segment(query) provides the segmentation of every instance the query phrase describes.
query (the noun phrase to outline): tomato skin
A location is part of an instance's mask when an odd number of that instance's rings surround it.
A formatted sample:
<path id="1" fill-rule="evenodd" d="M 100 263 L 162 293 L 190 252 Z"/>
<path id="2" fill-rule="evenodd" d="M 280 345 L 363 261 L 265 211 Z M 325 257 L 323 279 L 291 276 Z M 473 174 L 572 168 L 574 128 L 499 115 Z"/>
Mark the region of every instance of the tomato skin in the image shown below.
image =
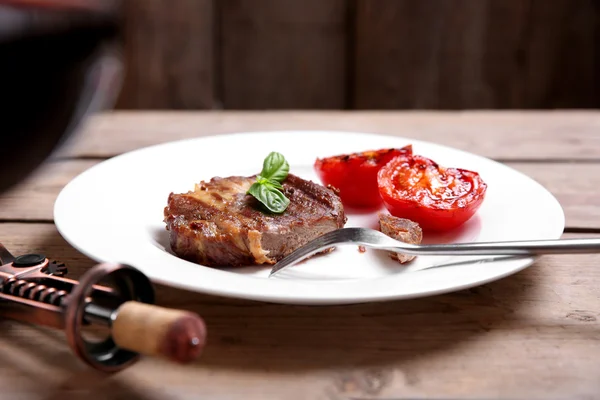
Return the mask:
<path id="1" fill-rule="evenodd" d="M 401 148 L 397 148 L 374 150 L 348 154 L 343 154 L 315 160 L 314 168 L 322 183 L 326 186 L 330 185 L 338 190 L 341 201 L 346 206 L 361 208 L 379 207 L 383 205 L 377 182 L 377 173 L 382 167 L 395 157 L 412 154 L 412 144 Z"/>
<path id="2" fill-rule="evenodd" d="M 387 210 L 394 216 L 409 219 L 419 224 L 424 231 L 435 231 L 440 232 L 455 229 L 470 219 L 480 207 L 485 197 L 487 186 L 478 173 L 463 169 L 442 167 L 430 159 L 417 155 L 396 157 L 381 168 L 378 174 L 378 186 L 380 195 Z"/>

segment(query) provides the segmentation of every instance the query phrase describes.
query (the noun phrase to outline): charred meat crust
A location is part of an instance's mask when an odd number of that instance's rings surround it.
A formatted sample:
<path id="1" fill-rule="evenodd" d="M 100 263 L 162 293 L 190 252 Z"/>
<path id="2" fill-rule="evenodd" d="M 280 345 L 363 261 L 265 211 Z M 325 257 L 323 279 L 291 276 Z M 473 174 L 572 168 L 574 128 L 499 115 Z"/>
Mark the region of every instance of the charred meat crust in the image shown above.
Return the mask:
<path id="1" fill-rule="evenodd" d="M 207 266 L 238 266 L 258 264 L 273 264 L 307 242 L 327 232 L 343 227 L 347 219 L 341 201 L 334 191 L 290 173 L 283 183 L 283 193 L 291 200 L 287 210 L 281 214 L 273 214 L 263 209 L 257 200 L 245 193 L 256 178 L 235 176 L 225 178 L 217 177 L 197 185 L 194 190 L 187 193 L 177 194 L 171 193 L 168 198 L 168 204 L 164 210 L 164 221 L 169 232 L 171 249 L 181 258 Z"/>
<path id="2" fill-rule="evenodd" d="M 422 240 L 422 230 L 418 224 L 410 220 L 396 217 L 389 214 L 380 213 L 379 216 L 379 223 L 381 232 L 393 238 L 409 244 L 420 244 Z M 417 256 L 401 253 L 389 252 L 390 257 L 400 263 L 407 263 L 413 260 Z"/>

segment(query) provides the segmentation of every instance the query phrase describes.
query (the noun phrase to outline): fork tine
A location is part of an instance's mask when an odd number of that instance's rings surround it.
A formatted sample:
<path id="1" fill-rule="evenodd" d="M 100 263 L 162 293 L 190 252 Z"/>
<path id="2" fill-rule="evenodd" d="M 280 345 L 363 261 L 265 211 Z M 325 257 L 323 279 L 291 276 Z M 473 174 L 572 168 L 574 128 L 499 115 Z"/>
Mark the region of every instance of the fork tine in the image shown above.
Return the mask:
<path id="1" fill-rule="evenodd" d="M 286 267 L 301 261 L 321 251 L 344 241 L 340 234 L 341 230 L 337 230 L 326 233 L 294 251 L 282 259 L 274 265 L 269 275 L 271 277 L 282 269 Z"/>

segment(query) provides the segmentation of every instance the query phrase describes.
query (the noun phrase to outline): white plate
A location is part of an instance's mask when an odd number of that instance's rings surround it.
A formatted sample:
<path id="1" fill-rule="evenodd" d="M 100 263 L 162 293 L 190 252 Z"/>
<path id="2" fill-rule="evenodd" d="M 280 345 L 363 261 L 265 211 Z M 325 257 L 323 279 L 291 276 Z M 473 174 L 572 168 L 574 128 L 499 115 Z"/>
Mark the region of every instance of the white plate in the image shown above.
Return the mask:
<path id="1" fill-rule="evenodd" d="M 483 284 L 518 272 L 532 263 L 534 258 L 505 259 L 483 262 L 481 257 L 420 256 L 409 266 L 398 265 L 384 253 L 371 250 L 361 254 L 355 245 L 341 246 L 328 255 L 317 257 L 282 271 L 273 278 L 268 278 L 269 266 L 222 270 L 203 266 L 179 259 L 170 252 L 167 233 L 163 221 L 163 210 L 170 192 L 184 192 L 192 189 L 195 183 L 214 176 L 249 175 L 260 172 L 264 157 L 271 151 L 281 152 L 290 163 L 292 173 L 319 183 L 312 167 L 316 157 L 388 147 L 400 147 L 412 142 L 414 152 L 433 159 L 442 165 L 477 170 L 488 185 L 486 198 L 475 216 L 454 233 L 438 236 L 425 235 L 424 242 L 450 242 L 555 239 L 560 237 L 564 228 L 564 214 L 558 201 L 539 184 L 521 173 L 488 159 L 444 146 L 405 138 L 348 132 L 285 131 L 281 132 L 242 133 L 173 142 L 137 150 L 102 162 L 79 175 L 62 190 L 55 203 L 54 216 L 57 229 L 71 245 L 96 261 L 124 262 L 135 266 L 156 282 L 203 293 L 273 302 L 299 304 L 342 304 L 411 298 L 448 292 Z M 376 226 L 376 213 L 349 213 L 347 226 Z M 426 269 L 430 265 L 460 264 Z M 459 264 L 467 259 L 476 261 Z"/>

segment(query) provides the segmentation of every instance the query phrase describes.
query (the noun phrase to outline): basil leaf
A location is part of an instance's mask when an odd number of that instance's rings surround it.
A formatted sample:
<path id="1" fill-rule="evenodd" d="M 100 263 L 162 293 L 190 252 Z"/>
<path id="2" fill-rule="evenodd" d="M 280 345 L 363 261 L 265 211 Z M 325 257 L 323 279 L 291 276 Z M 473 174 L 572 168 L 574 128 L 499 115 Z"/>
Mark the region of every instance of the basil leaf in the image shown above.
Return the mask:
<path id="1" fill-rule="evenodd" d="M 269 180 L 259 175 L 258 174 L 256 183 L 263 185 L 269 185 L 278 189 L 283 189 L 283 186 L 278 182 L 273 180 Z"/>
<path id="2" fill-rule="evenodd" d="M 260 174 L 260 177 L 267 179 L 267 180 L 281 182 L 286 179 L 289 172 L 289 164 L 285 159 L 283 155 L 277 152 L 271 152 L 265 159 L 263 163 L 263 168 Z"/>
<path id="3" fill-rule="evenodd" d="M 271 152 L 265 159 L 263 163 L 263 168 L 261 172 L 257 177 L 256 181 L 246 192 L 254 197 L 270 211 L 276 213 L 281 213 L 286 210 L 290 202 L 281 191 L 283 187 L 281 183 L 287 178 L 289 171 L 289 165 L 282 154 L 275 152 Z"/>
<path id="4" fill-rule="evenodd" d="M 269 181 L 264 182 L 265 185 L 274 187 L 274 188 L 282 190 L 283 188 L 283 186 L 278 182 L 273 180 L 269 180 Z"/>
<path id="5" fill-rule="evenodd" d="M 276 213 L 283 213 L 289 204 L 289 199 L 287 199 L 283 193 L 270 183 L 263 184 L 256 182 L 249 188 L 248 193 L 255 197 L 259 201 L 270 211 Z"/>

